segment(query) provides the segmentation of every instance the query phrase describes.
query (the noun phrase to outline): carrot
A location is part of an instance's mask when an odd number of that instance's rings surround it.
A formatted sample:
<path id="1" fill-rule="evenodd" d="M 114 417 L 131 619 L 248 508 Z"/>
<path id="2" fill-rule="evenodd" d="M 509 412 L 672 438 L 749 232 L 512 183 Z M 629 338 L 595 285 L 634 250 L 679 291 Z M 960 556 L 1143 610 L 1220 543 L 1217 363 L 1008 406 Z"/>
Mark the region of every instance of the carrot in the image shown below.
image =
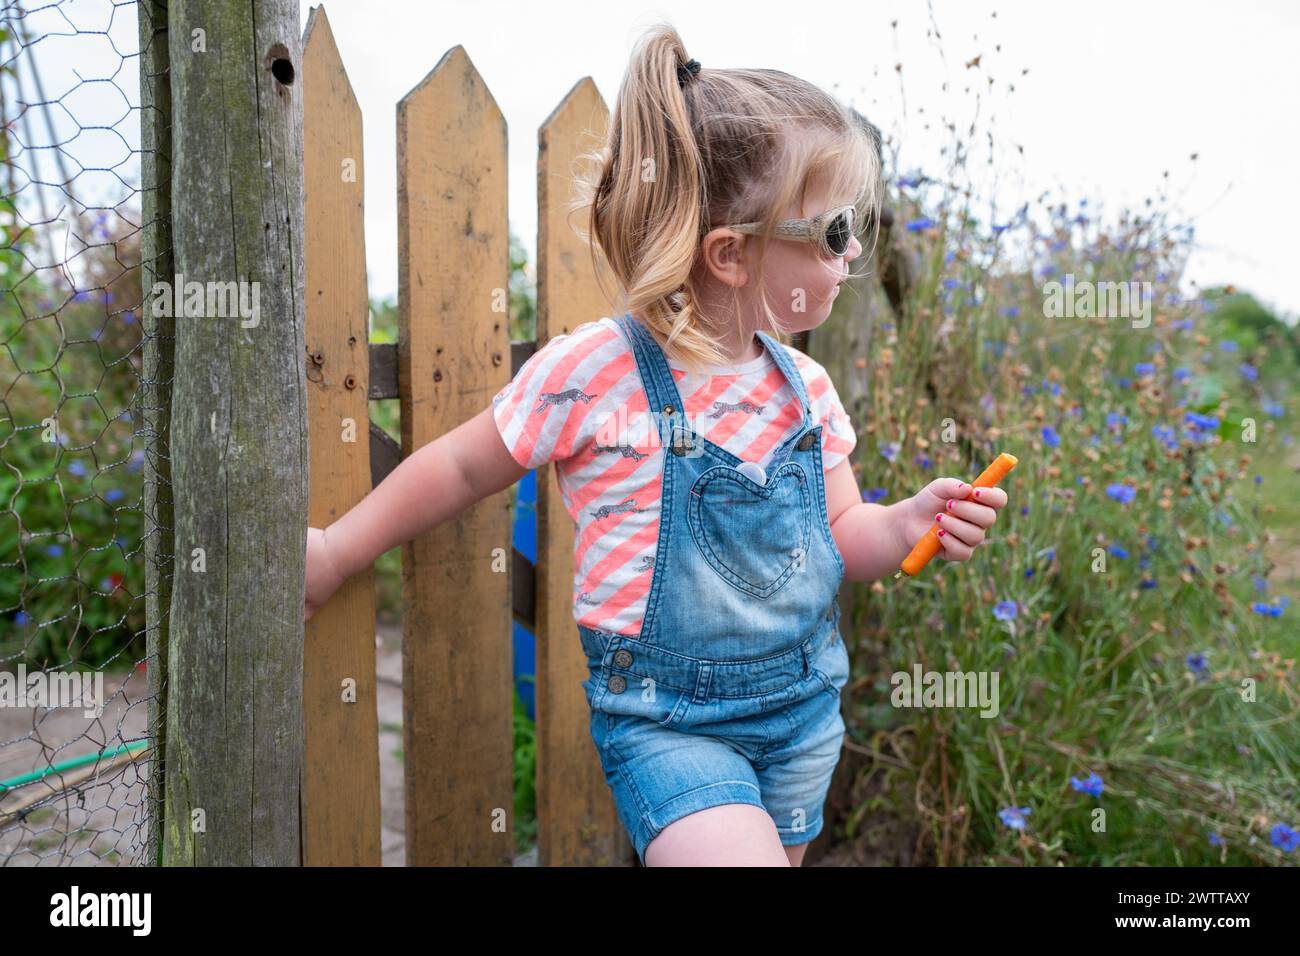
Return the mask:
<path id="1" fill-rule="evenodd" d="M 902 563 L 901 570 L 893 577 L 898 578 L 904 573 L 914 577 L 940 551 L 941 545 L 937 532 L 940 523 L 936 522 L 933 526 L 918 542 Z M 1003 452 L 984 471 L 972 484 L 971 488 L 964 500 L 968 501 L 975 488 L 994 487 L 1019 463 L 1016 456 Z"/>

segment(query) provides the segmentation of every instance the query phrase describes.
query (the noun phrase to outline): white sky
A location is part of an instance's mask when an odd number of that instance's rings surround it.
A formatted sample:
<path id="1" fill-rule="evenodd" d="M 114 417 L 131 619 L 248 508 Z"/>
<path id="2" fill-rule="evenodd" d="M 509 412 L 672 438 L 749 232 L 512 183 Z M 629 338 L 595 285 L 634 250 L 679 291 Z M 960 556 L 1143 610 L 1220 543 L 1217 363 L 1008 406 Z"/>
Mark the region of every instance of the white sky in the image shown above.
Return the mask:
<path id="1" fill-rule="evenodd" d="M 503 109 L 508 126 L 510 226 L 530 252 L 536 251 L 536 129 L 578 79 L 589 74 L 612 106 L 633 42 L 645 27 L 664 18 L 679 30 L 687 49 L 704 67 L 773 66 L 815 81 L 861 111 L 903 144 L 899 167 L 940 174 L 940 115 L 957 121 L 960 130 L 970 125 L 975 95 L 962 92 L 968 84 L 984 91 L 973 150 L 979 169 L 989 174 L 980 188 L 998 199 L 998 220 L 1005 220 L 1023 202 L 1051 189 L 1052 198 L 1089 198 L 1089 207 L 1112 215 L 1124 206 L 1139 207 L 1162 183 L 1167 169 L 1176 211 L 1196 224 L 1197 248 L 1187 274 L 1203 285 L 1234 282 L 1286 316 L 1300 316 L 1300 290 L 1290 282 L 1300 205 L 1294 167 L 1300 149 L 1300 4 L 1238 0 L 1232 3 L 1093 0 L 1090 3 L 882 0 L 815 8 L 762 0 L 742 4 L 570 0 L 329 0 L 326 9 L 364 116 L 367 259 L 373 296 L 395 296 L 397 285 L 395 105 L 450 48 L 462 44 Z M 92 169 L 75 180 L 78 198 L 100 199 L 111 207 L 139 184 L 133 148 L 138 144 L 134 9 L 107 0 L 65 0 L 26 19 L 33 36 L 44 36 L 33 51 L 49 97 L 67 108 L 50 111 L 62 154 Z M 18 166 L 38 165 L 47 183 L 62 180 L 47 150 L 22 152 Z M 39 147 L 56 141 L 38 124 L 10 133 Z M 995 137 L 995 164 L 980 145 L 989 129 Z M 2 79 L 10 106 L 19 93 L 12 78 Z M 30 77 L 21 80 L 27 102 L 37 99 Z M 941 43 L 926 35 L 932 19 L 942 35 Z M 81 128 L 117 122 L 117 132 Z M 893 64 L 902 62 L 903 93 Z"/>
<path id="2" fill-rule="evenodd" d="M 1285 314 L 1300 314 L 1300 292 L 1290 281 L 1300 197 L 1294 183 L 1300 112 L 1300 14 L 1295 3 L 1094 2 L 1062 4 L 936 0 L 930 8 L 919 0 L 806 6 L 756 0 L 745 3 L 533 2 L 498 0 L 333 0 L 325 6 L 364 116 L 367 245 L 372 294 L 396 296 L 395 105 L 453 45 L 463 45 L 503 111 L 508 125 L 510 226 L 534 256 L 536 233 L 536 136 L 539 125 L 578 79 L 589 74 L 611 107 L 635 39 L 643 28 L 662 18 L 672 23 L 703 67 L 774 67 L 807 78 L 851 103 L 904 145 L 901 167 L 940 173 L 939 144 L 921 128 L 928 117 L 944 112 L 961 127 L 970 123 L 974 100 L 960 91 L 972 77 L 982 89 L 993 75 L 995 96 L 982 106 L 978 141 L 990 122 L 1001 154 L 996 165 L 1000 216 L 1047 188 L 1112 212 L 1156 193 L 1167 168 L 1179 211 L 1195 221 L 1198 247 L 1187 274 L 1204 285 L 1232 281 Z M 942 38 L 943 58 L 926 34 L 931 9 Z M 902 61 L 906 114 L 894 64 Z M 967 70 L 963 62 L 982 53 L 981 69 Z M 940 91 L 946 74 L 952 78 L 951 99 Z M 1023 159 L 1010 146 L 1024 145 Z"/>

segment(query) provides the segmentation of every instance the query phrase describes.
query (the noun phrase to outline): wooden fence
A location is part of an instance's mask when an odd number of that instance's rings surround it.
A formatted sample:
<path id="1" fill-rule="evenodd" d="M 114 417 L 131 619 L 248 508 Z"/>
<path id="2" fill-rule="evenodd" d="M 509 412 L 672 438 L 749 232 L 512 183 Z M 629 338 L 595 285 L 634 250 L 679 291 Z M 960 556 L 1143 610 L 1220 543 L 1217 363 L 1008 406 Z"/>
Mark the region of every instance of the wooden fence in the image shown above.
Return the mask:
<path id="1" fill-rule="evenodd" d="M 507 130 L 502 114 L 464 49 L 454 46 L 397 106 L 400 334 L 398 346 L 369 345 L 363 222 L 364 174 L 361 115 L 322 7 L 312 9 L 303 44 L 306 337 L 310 452 L 309 521 L 319 528 L 341 516 L 409 454 L 481 411 L 534 351 L 535 343 L 510 341 L 508 319 Z M 404 547 L 403 712 L 407 864 L 412 865 L 510 865 L 514 855 L 511 631 L 515 619 L 532 629 L 536 639 L 537 802 L 539 861 L 543 866 L 632 864 L 636 859 L 616 814 L 588 728 L 589 712 L 581 686 L 587 668 L 572 615 L 573 528 L 548 465 L 538 470 L 536 569 L 513 550 L 507 494 L 494 495 Z M 309 865 L 376 865 L 381 861 L 373 576 L 359 573 L 307 624 L 304 661 L 303 862 Z M 575 160 L 603 137 L 609 111 L 589 77 L 572 87 L 538 131 L 537 341 L 543 342 L 609 312 L 584 245 L 564 220 Z M 368 421 L 367 399 L 400 398 L 402 447 Z"/>

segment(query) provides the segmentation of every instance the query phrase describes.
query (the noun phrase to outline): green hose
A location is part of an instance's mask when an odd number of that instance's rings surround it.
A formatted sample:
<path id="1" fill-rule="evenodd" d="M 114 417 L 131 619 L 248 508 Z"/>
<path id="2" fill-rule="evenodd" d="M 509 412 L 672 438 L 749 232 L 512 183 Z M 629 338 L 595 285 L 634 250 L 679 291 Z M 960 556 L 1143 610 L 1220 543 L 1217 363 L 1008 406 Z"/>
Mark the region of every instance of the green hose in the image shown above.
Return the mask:
<path id="1" fill-rule="evenodd" d="M 41 780 L 46 776 L 98 761 L 104 758 L 111 758 L 123 753 L 137 750 L 148 745 L 148 739 L 140 739 L 117 747 L 71 759 L 62 763 L 0 781 L 0 794 L 24 785 Z"/>

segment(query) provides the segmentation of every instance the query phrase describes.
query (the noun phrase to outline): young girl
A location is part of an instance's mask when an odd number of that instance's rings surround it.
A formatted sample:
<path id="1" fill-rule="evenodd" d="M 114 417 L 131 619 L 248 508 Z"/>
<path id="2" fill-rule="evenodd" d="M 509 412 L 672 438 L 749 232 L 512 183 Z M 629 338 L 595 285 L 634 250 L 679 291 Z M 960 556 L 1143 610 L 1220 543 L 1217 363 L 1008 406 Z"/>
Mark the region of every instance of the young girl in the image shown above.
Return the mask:
<path id="1" fill-rule="evenodd" d="M 670 26 L 650 29 L 634 51 L 592 179 L 580 189 L 593 240 L 622 288 L 625 314 L 593 320 L 547 342 L 479 415 L 416 452 L 354 509 L 324 530 L 310 529 L 307 550 L 307 617 L 347 578 L 390 548 L 426 531 L 552 461 L 565 504 L 576 523 L 574 614 L 590 673 L 582 685 L 591 709 L 590 730 L 621 818 L 643 864 L 796 865 L 823 826 L 822 809 L 845 731 L 838 698 L 850 674 L 836 599 L 841 580 L 868 581 L 891 575 L 937 518 L 946 559 L 967 561 L 1008 497 L 998 487 L 976 491 L 957 478 L 937 478 L 911 498 L 887 506 L 863 502 L 848 459 L 856 434 L 824 368 L 780 338 L 822 324 L 862 247 L 854 232 L 879 211 L 879 155 L 868 129 L 822 89 L 778 70 L 700 69 Z"/>

